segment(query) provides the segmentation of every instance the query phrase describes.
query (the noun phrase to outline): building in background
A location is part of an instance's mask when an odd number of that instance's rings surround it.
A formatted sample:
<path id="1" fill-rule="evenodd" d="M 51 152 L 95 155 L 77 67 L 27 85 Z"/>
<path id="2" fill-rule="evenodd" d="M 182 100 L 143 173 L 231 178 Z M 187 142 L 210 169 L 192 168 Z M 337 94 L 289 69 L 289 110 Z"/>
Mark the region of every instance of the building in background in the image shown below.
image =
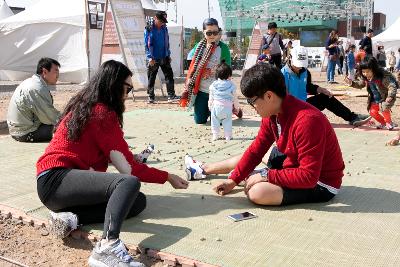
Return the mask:
<path id="1" fill-rule="evenodd" d="M 331 6 L 328 6 L 327 1 L 275 1 L 253 0 L 219 0 L 220 8 L 225 30 L 227 31 L 227 35 L 232 37 L 239 36 L 250 36 L 256 19 L 261 19 L 267 14 L 262 10 L 255 12 L 253 8 L 261 5 L 265 2 L 272 6 L 270 10 L 274 10 L 269 15 L 273 21 L 277 23 L 279 28 L 283 28 L 290 32 L 295 33 L 300 36 L 300 39 L 307 40 L 311 40 L 311 46 L 320 46 L 327 36 L 331 29 L 338 29 L 340 36 L 347 36 L 347 21 L 345 16 L 339 19 L 337 15 L 332 14 L 331 10 L 347 3 L 347 0 L 329 0 Z M 351 35 L 356 39 L 361 39 L 365 30 L 364 21 L 364 17 L 353 17 L 352 24 Z M 386 27 L 386 16 L 381 13 L 374 13 L 372 25 L 375 33 L 380 33 Z M 307 5 L 312 6 L 320 11 L 318 15 L 310 12 L 306 15 L 301 11 L 307 9 Z M 289 15 L 289 13 L 293 13 L 293 6 L 298 6 L 299 13 Z M 351 0 L 353 2 L 364 2 L 364 0 Z M 338 6 L 331 5 L 336 2 Z"/>

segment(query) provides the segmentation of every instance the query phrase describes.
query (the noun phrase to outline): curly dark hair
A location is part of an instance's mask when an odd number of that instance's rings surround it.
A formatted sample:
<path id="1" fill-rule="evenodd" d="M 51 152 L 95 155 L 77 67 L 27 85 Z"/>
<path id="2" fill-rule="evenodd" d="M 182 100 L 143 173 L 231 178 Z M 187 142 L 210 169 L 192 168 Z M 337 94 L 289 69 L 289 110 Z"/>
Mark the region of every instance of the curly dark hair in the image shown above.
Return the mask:
<path id="1" fill-rule="evenodd" d="M 70 99 L 62 114 L 60 121 L 67 115 L 70 117 L 66 120 L 66 124 L 68 131 L 68 139 L 75 141 L 80 137 L 83 130 L 91 115 L 92 109 L 93 106 L 98 103 L 103 103 L 111 110 L 116 112 L 121 128 L 123 125 L 123 113 L 125 109 L 124 102 L 124 85 L 125 81 L 132 73 L 127 66 L 120 62 L 114 60 L 110 60 L 103 63 L 87 85 L 78 93 Z"/>

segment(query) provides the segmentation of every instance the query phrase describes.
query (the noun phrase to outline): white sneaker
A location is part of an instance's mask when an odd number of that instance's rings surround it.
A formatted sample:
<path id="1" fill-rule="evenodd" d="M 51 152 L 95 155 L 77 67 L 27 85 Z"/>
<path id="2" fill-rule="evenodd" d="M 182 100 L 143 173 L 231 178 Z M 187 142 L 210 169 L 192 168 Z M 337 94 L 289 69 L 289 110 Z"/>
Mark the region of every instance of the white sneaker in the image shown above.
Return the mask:
<path id="1" fill-rule="evenodd" d="M 88 265 L 91 267 L 144 267 L 146 266 L 142 263 L 135 261 L 129 254 L 126 247 L 123 242 L 118 238 L 116 241 L 110 244 L 101 246 L 101 241 L 97 242 L 88 261 Z"/>
<path id="2" fill-rule="evenodd" d="M 50 232 L 51 232 L 59 238 L 63 239 L 63 238 L 67 237 L 70 233 L 78 228 L 78 220 L 77 216 L 73 213 L 69 212 L 61 212 L 57 213 L 50 211 L 49 227 Z"/>
<path id="3" fill-rule="evenodd" d="M 137 158 L 139 162 L 146 163 L 148 158 L 154 150 L 155 146 L 153 144 L 149 144 L 147 148 L 141 152 L 142 153 L 137 154 Z"/>
<path id="4" fill-rule="evenodd" d="M 190 155 L 186 154 L 185 157 L 185 164 L 186 168 L 185 170 L 187 177 L 187 179 L 188 181 L 193 180 L 199 180 L 207 178 L 205 174 L 203 174 L 203 169 L 201 168 L 202 162 L 197 161 L 193 160 L 193 159 Z"/>

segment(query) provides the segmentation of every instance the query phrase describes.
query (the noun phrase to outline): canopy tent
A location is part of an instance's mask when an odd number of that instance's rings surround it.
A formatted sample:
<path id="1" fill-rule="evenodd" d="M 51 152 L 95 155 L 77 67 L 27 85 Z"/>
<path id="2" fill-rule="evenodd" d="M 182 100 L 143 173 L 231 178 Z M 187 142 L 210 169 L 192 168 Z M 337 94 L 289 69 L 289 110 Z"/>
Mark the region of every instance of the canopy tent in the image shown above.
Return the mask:
<path id="1" fill-rule="evenodd" d="M 35 71 L 38 60 L 42 57 L 50 57 L 59 61 L 61 65 L 60 74 L 60 81 L 65 81 L 79 83 L 86 81 L 88 74 L 88 61 L 86 45 L 86 20 L 85 1 L 79 0 L 59 1 L 61 0 L 42 0 L 24 11 L 0 21 L 0 40 L 2 47 L 0 51 L 0 70 L 6 70 L 8 80 L 22 80 L 32 75 Z"/>
<path id="2" fill-rule="evenodd" d="M 382 45 L 384 46 L 386 51 L 397 51 L 400 47 L 400 16 L 395 22 L 394 24 L 393 24 L 383 32 L 380 34 L 372 38 L 373 42 L 378 45 Z"/>
<path id="3" fill-rule="evenodd" d="M 7 4 L 4 0 L 0 0 L 0 20 L 2 20 L 6 18 L 14 15 L 14 14 Z M 0 80 L 6 80 L 8 76 L 8 72 L 6 71 L 0 70 Z"/>
<path id="4" fill-rule="evenodd" d="M 14 15 L 14 14 L 7 4 L 4 0 L 0 0 L 0 20 L 4 19 L 13 15 Z"/>

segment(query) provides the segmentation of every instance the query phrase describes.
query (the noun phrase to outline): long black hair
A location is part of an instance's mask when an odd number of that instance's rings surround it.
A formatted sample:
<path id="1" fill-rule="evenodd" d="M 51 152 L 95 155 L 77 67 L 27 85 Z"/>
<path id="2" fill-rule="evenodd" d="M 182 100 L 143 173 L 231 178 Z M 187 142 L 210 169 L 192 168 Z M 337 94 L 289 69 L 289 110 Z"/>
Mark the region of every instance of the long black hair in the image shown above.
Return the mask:
<path id="1" fill-rule="evenodd" d="M 61 117 L 60 122 L 67 114 L 69 117 L 66 122 L 66 124 L 68 131 L 68 138 L 71 140 L 77 140 L 80 136 L 83 129 L 91 116 L 92 108 L 96 103 L 103 103 L 111 110 L 116 112 L 121 128 L 123 124 L 123 113 L 125 109 L 124 102 L 124 84 L 127 77 L 132 76 L 132 73 L 127 66 L 120 62 L 112 60 L 110 60 L 103 63 L 87 85 L 68 102 Z"/>
<path id="2" fill-rule="evenodd" d="M 362 70 L 365 69 L 370 69 L 373 73 L 375 79 L 379 79 L 381 80 L 384 76 L 384 69 L 380 67 L 377 61 L 374 57 L 366 57 L 366 59 L 360 63 L 359 68 L 360 74 L 364 77 L 362 78 L 366 79 L 362 73 Z"/>

